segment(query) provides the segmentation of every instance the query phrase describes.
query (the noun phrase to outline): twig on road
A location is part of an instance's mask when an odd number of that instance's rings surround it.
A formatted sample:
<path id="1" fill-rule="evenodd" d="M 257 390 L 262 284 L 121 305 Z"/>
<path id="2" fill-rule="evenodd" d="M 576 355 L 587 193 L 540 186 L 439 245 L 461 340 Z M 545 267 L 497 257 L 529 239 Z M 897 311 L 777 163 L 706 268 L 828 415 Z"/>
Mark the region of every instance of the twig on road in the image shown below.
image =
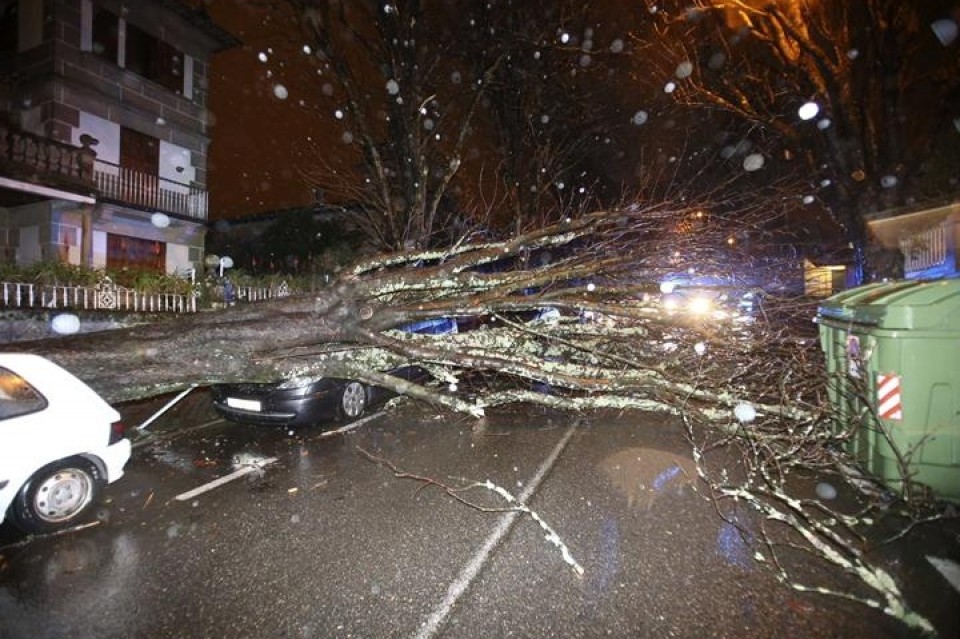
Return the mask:
<path id="1" fill-rule="evenodd" d="M 564 560 L 578 576 L 583 577 L 584 569 L 575 559 L 569 549 L 556 532 L 535 512 L 522 503 L 508 491 L 488 480 L 484 482 L 469 481 L 459 486 L 451 486 L 435 479 L 401 470 L 393 463 L 358 446 L 356 450 L 370 461 L 388 467 L 398 479 L 410 479 L 423 483 L 417 492 L 429 486 L 436 486 L 461 503 L 481 512 L 495 513 L 510 512 L 521 512 L 530 516 L 546 533 L 545 539 L 558 548 Z M 498 495 L 512 505 L 508 507 L 491 507 L 482 505 L 465 498 L 462 493 L 475 488 L 483 488 Z"/>

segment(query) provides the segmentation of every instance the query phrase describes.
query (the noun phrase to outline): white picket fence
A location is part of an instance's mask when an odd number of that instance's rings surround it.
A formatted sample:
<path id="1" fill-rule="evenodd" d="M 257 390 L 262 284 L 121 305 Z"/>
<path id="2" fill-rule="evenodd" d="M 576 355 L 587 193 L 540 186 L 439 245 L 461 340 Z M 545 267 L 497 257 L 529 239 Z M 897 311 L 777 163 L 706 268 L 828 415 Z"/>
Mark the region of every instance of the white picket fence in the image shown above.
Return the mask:
<path id="1" fill-rule="evenodd" d="M 197 294 L 170 294 L 148 293 L 115 285 L 109 282 L 102 282 L 93 286 L 51 285 L 2 281 L 1 285 L 0 306 L 10 309 L 55 309 L 106 310 L 127 312 L 194 313 L 198 308 Z M 233 302 L 256 302 L 289 296 L 292 291 L 285 281 L 271 287 L 255 287 L 249 286 L 235 287 Z M 222 305 L 224 292 L 220 285 L 212 289 L 215 305 Z"/>
<path id="2" fill-rule="evenodd" d="M 112 310 L 126 312 L 163 312 L 182 313 L 197 312 L 196 298 L 192 295 L 146 293 L 105 282 L 94 286 L 49 285 L 19 282 L 0 282 L 2 293 L 0 301 L 4 307 L 20 309 L 45 309 Z"/>
<path id="3" fill-rule="evenodd" d="M 259 287 L 245 286 L 237 287 L 237 300 L 247 302 L 254 302 L 277 298 L 287 297 L 291 294 L 291 290 L 286 282 L 282 282 L 276 287 Z"/>

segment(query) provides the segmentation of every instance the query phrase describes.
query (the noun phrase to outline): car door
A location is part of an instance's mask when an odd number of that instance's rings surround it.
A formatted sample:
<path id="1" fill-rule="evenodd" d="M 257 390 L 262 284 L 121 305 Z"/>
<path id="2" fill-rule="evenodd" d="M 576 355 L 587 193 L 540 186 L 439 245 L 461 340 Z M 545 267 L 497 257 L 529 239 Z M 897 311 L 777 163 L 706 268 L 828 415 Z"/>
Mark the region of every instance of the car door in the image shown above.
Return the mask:
<path id="1" fill-rule="evenodd" d="M 8 505 L 24 482 L 32 472 L 34 463 L 43 444 L 42 435 L 35 432 L 37 419 L 36 415 L 41 414 L 49 406 L 46 398 L 23 377 L 8 368 L 0 366 L 0 514 L 5 513 Z"/>

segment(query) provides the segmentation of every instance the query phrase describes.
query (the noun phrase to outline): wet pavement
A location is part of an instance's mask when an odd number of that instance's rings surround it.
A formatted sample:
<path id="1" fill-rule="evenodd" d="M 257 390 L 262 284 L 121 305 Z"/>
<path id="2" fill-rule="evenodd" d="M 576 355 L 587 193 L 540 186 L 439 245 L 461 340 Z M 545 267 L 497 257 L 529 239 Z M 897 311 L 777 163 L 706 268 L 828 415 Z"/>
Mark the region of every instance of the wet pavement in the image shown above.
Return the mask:
<path id="1" fill-rule="evenodd" d="M 478 421 L 444 414 L 410 403 L 387 410 L 345 432 L 330 434 L 319 428 L 293 432 L 228 424 L 217 419 L 202 388 L 147 428 L 155 437 L 139 442 L 123 479 L 108 488 L 95 525 L 57 535 L 24 539 L 7 527 L 0 528 L 0 639 L 59 637 L 466 637 L 918 637 L 889 616 L 842 598 L 792 591 L 751 558 L 761 524 L 753 513 L 725 503 L 720 510 L 705 498 L 677 420 L 666 415 L 637 413 L 576 416 L 521 406 Z M 908 542 L 876 551 L 904 582 L 911 605 L 934 621 L 942 638 L 958 636 L 960 596 L 923 558 L 922 538 L 941 555 L 960 561 L 957 531 L 925 528 Z M 866 595 L 856 580 L 806 554 L 784 548 L 780 556 L 797 581 Z M 361 453 L 368 451 L 402 471 L 449 487 L 488 480 L 525 501 L 557 536 L 523 513 L 493 511 L 506 503 L 484 487 L 455 494 L 417 479 L 401 477 Z M 139 424 L 160 402 L 120 407 L 128 424 Z M 197 495 L 189 492 L 239 470 L 237 478 Z M 485 512 L 459 502 L 456 495 L 491 510 Z M 277 461 L 251 471 L 251 465 L 273 457 Z M 737 465 L 734 458 L 713 463 Z"/>

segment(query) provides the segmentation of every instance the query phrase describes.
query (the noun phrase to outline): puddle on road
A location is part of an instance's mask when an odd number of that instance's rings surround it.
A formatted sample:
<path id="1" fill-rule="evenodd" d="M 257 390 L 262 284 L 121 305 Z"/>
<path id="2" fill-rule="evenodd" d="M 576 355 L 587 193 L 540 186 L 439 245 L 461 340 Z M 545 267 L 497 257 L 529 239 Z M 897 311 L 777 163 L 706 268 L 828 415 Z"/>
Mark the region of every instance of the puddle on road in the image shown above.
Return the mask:
<path id="1" fill-rule="evenodd" d="M 687 488 L 695 487 L 697 476 L 696 466 L 692 460 L 671 452 L 652 448 L 630 447 L 619 451 L 607 457 L 600 462 L 599 467 L 616 490 L 627 498 L 628 507 L 637 507 L 642 510 L 649 510 L 660 497 L 672 495 L 682 495 Z"/>

